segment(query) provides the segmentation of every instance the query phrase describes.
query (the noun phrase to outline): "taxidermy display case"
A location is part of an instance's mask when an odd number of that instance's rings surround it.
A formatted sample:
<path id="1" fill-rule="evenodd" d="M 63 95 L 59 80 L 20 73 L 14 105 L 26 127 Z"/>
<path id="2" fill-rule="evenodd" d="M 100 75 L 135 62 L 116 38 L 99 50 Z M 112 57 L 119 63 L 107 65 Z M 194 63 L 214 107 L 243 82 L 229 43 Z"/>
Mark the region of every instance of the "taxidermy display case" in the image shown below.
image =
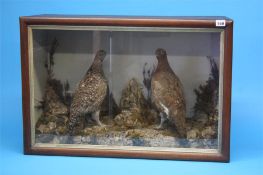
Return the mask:
<path id="1" fill-rule="evenodd" d="M 229 161 L 231 86 L 232 46 L 233 21 L 225 17 L 126 17 L 41 15 L 20 18 L 21 40 L 21 52 L 23 96 L 24 152 L 28 154 L 122 157 L 214 161 Z"/>

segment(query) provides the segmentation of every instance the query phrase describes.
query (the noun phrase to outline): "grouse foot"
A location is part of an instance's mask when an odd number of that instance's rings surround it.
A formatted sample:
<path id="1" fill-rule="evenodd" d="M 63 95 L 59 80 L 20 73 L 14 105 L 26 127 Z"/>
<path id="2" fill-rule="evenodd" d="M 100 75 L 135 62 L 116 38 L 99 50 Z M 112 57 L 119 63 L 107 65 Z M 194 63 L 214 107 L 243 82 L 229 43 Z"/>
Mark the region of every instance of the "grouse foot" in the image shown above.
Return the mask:
<path id="1" fill-rule="evenodd" d="M 107 126 L 102 123 L 101 122 L 99 119 L 100 111 L 96 111 L 96 112 L 92 114 L 92 119 L 95 120 L 98 125 L 102 127 L 104 127 Z"/>
<path id="2" fill-rule="evenodd" d="M 161 120 L 159 125 L 154 128 L 158 130 L 164 129 L 163 123 L 164 125 L 164 123 L 167 119 L 166 115 L 162 113 L 160 113 Z"/>

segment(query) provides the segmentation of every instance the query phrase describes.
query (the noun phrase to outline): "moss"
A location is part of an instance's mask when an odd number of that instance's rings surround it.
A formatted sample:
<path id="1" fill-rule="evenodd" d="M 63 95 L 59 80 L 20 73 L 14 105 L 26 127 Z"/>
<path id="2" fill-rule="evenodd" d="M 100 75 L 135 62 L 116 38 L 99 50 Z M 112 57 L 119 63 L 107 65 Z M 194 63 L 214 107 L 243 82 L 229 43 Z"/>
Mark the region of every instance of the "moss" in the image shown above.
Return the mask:
<path id="1" fill-rule="evenodd" d="M 130 130 L 126 131 L 126 137 L 135 138 L 137 138 L 144 137 L 145 133 L 144 133 L 140 130 L 136 129 L 138 130 L 131 129 L 133 130 Z"/>

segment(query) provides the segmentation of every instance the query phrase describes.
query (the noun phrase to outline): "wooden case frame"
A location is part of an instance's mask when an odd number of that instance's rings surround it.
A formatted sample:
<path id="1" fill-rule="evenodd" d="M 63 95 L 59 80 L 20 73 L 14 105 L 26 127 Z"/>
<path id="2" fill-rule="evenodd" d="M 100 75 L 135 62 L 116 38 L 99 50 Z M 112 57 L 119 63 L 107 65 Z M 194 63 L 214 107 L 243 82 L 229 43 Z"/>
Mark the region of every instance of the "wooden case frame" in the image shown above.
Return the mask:
<path id="1" fill-rule="evenodd" d="M 24 142 L 24 154 L 31 154 L 61 155 L 76 156 L 92 156 L 115 157 L 145 158 L 156 159 L 169 159 L 190 160 L 211 161 L 228 162 L 230 157 L 230 126 L 231 104 L 231 95 L 232 53 L 233 31 L 233 22 L 231 19 L 224 17 L 119 17 L 97 16 L 70 16 L 48 15 L 39 15 L 41 16 L 20 17 L 21 54 L 22 74 L 22 87 L 23 109 L 23 120 Z M 58 26 L 62 25 L 73 26 L 119 26 L 123 27 L 127 26 L 131 27 L 165 27 L 188 28 L 220 28 L 224 30 L 224 59 L 223 82 L 222 121 L 222 131 L 221 152 L 217 153 L 176 152 L 164 151 L 154 151 L 132 150 L 98 149 L 94 148 L 90 149 L 72 148 L 64 148 L 34 147 L 31 142 L 30 105 L 30 89 L 29 66 L 29 32 L 28 27 L 32 25 L 54 25 Z M 222 25 L 217 23 L 221 21 L 226 23 Z"/>

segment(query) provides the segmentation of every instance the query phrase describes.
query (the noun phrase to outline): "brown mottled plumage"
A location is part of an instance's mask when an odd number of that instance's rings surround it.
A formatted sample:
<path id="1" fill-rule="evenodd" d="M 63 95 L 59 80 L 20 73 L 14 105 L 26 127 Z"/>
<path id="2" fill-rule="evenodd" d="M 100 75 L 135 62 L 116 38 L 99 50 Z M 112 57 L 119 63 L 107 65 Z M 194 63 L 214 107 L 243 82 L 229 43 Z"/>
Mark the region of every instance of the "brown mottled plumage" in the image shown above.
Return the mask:
<path id="1" fill-rule="evenodd" d="M 72 103 L 70 107 L 70 116 L 68 125 L 69 133 L 72 135 L 74 129 L 77 124 L 79 124 L 80 118 L 80 117 L 85 115 L 86 114 L 91 114 L 92 118 L 100 125 L 102 125 L 102 124 L 99 119 L 99 116 L 101 105 L 106 95 L 107 89 L 107 85 L 102 68 L 102 63 L 107 53 L 103 50 L 99 50 L 97 53 L 91 66 L 84 77 L 80 82 L 77 87 L 73 97 Z"/>
<path id="2" fill-rule="evenodd" d="M 160 114 L 161 118 L 161 122 L 158 128 L 162 128 L 163 122 L 168 118 L 175 126 L 177 130 L 181 137 L 185 137 L 186 133 L 185 124 L 186 111 L 186 107 L 183 92 L 181 83 L 179 79 L 175 74 L 169 64 L 167 57 L 166 51 L 163 49 L 157 49 L 155 53 L 157 58 L 158 62 L 157 68 L 153 74 L 151 84 L 152 97 L 152 101 L 154 105 Z"/>

